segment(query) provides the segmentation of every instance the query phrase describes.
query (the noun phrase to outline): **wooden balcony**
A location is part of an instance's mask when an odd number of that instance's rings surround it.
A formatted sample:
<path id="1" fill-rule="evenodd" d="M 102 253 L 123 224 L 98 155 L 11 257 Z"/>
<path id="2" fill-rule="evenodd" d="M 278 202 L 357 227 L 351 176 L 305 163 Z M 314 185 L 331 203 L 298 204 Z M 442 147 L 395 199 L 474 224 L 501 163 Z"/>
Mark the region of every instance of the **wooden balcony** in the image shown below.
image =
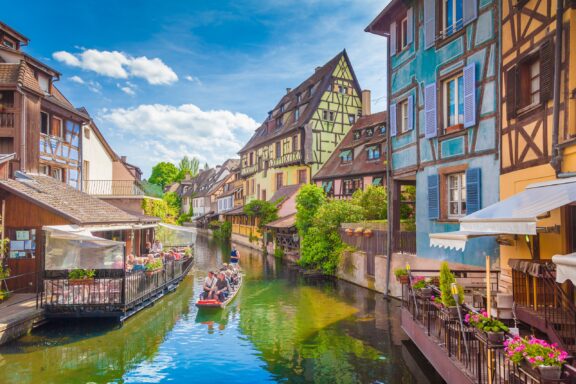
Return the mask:
<path id="1" fill-rule="evenodd" d="M 240 172 L 242 177 L 247 177 L 252 175 L 258 172 L 259 168 L 257 164 L 255 164 L 251 166 L 242 167 L 241 172 Z"/>
<path id="2" fill-rule="evenodd" d="M 296 151 L 289 153 L 285 154 L 280 157 L 274 159 L 270 159 L 269 162 L 269 166 L 273 168 L 277 167 L 281 167 L 291 165 L 298 164 L 302 161 L 302 156 L 300 151 Z"/>
<path id="3" fill-rule="evenodd" d="M 14 128 L 15 126 L 15 114 L 13 110 L 4 108 L 5 109 L 0 109 L 0 128 Z"/>

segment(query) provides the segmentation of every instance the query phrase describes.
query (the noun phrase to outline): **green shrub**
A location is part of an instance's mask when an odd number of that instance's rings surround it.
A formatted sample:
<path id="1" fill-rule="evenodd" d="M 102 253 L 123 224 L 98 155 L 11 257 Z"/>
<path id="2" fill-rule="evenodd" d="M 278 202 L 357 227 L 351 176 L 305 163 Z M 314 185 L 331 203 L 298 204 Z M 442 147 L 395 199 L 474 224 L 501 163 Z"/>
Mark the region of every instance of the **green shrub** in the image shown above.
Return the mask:
<path id="1" fill-rule="evenodd" d="M 408 275 L 408 272 L 406 268 L 398 268 L 394 270 L 394 274 L 396 278 L 400 278 L 402 276 Z"/>
<path id="2" fill-rule="evenodd" d="M 321 205 L 326 202 L 326 198 L 324 189 L 312 184 L 302 186 L 296 198 L 296 207 L 297 211 L 296 216 L 296 226 L 299 232 L 300 236 L 304 236 L 313 224 L 314 217 Z"/>
<path id="3" fill-rule="evenodd" d="M 146 271 L 153 271 L 161 269 L 163 266 L 162 261 L 160 260 L 155 260 L 155 261 L 148 263 L 145 266 Z"/>
<path id="4" fill-rule="evenodd" d="M 443 305 L 447 307 L 452 307 L 457 305 L 452 295 L 451 288 L 452 283 L 456 282 L 455 278 L 451 271 L 447 262 L 443 262 L 440 269 L 440 279 L 441 301 Z M 463 288 L 459 285 L 457 285 L 458 291 L 459 304 L 462 304 L 464 300 L 464 295 Z"/>
<path id="5" fill-rule="evenodd" d="M 230 222 L 226 221 L 224 222 L 218 222 L 219 224 L 215 230 L 213 232 L 214 237 L 222 241 L 226 241 L 230 240 L 232 232 L 232 225 Z"/>
<path id="6" fill-rule="evenodd" d="M 352 195 L 352 203 L 361 207 L 364 209 L 364 215 L 366 220 L 383 220 L 387 218 L 387 191 L 385 187 L 379 186 L 368 186 L 365 190 L 359 189 Z"/>
<path id="7" fill-rule="evenodd" d="M 91 279 L 95 277 L 95 270 L 91 269 L 74 269 L 70 271 L 68 275 L 68 279 L 72 280 L 85 279 Z"/>
<path id="8" fill-rule="evenodd" d="M 284 250 L 282 248 L 278 247 L 276 247 L 274 251 L 274 254 L 275 258 L 282 259 L 284 256 Z"/>

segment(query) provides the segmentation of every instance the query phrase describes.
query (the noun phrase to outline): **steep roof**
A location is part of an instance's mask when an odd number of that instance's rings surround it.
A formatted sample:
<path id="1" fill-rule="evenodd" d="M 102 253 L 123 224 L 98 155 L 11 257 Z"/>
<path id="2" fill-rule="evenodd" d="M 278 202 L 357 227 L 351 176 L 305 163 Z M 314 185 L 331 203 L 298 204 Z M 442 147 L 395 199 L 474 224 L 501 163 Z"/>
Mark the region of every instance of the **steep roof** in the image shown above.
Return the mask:
<path id="1" fill-rule="evenodd" d="M 300 183 L 294 185 L 284 186 L 277 190 L 268 201 L 273 203 L 278 202 L 278 204 L 281 204 L 288 199 L 298 192 L 301 187 Z"/>
<path id="2" fill-rule="evenodd" d="M 316 180 L 327 179 L 335 177 L 358 175 L 370 173 L 381 173 L 387 171 L 383 161 L 384 155 L 380 160 L 374 161 L 368 161 L 366 147 L 370 145 L 381 143 L 386 140 L 386 136 L 381 134 L 375 130 L 373 137 L 367 137 L 364 133 L 366 128 L 374 127 L 375 128 L 387 123 L 387 112 L 384 111 L 359 118 L 326 162 L 313 178 Z M 360 150 L 355 150 L 355 152 L 360 154 L 350 163 L 343 164 L 340 157 L 342 150 L 352 149 L 353 150 L 360 147 Z M 362 131 L 362 135 L 360 139 L 354 140 L 354 133 L 358 131 Z"/>
<path id="3" fill-rule="evenodd" d="M 17 173 L 15 179 L 0 180 L 0 188 L 44 208 L 77 224 L 134 223 L 141 222 L 139 218 L 86 193 L 79 191 L 63 183 L 48 176 Z"/>
<path id="4" fill-rule="evenodd" d="M 405 0 L 391 0 L 374 20 L 366 27 L 364 31 L 367 32 L 379 35 L 384 36 L 389 32 L 389 26 L 391 22 L 390 16 L 395 12 L 398 7 L 402 6 L 406 7 Z"/>
<path id="5" fill-rule="evenodd" d="M 303 126 L 309 121 L 320 102 L 321 98 L 329 83 L 333 72 L 342 58 L 346 60 L 352 74 L 353 70 L 345 49 L 317 70 L 303 82 L 295 88 L 286 93 L 276 105 L 267 118 L 255 132 L 247 144 L 243 147 L 239 153 L 243 153 L 255 148 L 265 143 L 293 132 L 298 128 Z M 276 118 L 283 117 L 284 122 L 283 126 L 279 128 L 276 127 Z M 299 119 L 295 120 L 294 110 L 306 106 L 300 113 Z M 354 75 L 354 85 L 360 95 L 361 89 Z M 283 111 L 280 106 L 284 106 Z M 300 101 L 297 100 L 300 95 Z"/>

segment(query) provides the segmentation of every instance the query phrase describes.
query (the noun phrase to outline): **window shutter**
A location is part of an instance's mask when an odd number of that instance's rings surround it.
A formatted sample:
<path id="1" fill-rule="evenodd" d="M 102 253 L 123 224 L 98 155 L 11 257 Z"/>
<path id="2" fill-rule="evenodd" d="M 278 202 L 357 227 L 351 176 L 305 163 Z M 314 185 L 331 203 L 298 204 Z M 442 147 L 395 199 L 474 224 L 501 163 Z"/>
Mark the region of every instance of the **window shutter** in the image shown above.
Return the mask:
<path id="1" fill-rule="evenodd" d="M 515 65 L 506 72 L 506 102 L 507 118 L 510 119 L 515 118 L 517 114 L 517 75 L 518 69 Z"/>
<path id="2" fill-rule="evenodd" d="M 428 175 L 428 215 L 430 220 L 435 220 L 439 219 L 440 215 L 440 208 L 439 203 L 440 205 L 439 186 L 439 175 Z"/>
<path id="3" fill-rule="evenodd" d="M 425 87 L 425 126 L 425 138 L 431 138 L 436 137 L 437 133 L 437 124 L 436 101 L 436 84 L 435 82 Z"/>
<path id="4" fill-rule="evenodd" d="M 407 130 L 409 131 L 413 129 L 414 127 L 414 97 L 413 95 L 409 95 L 407 101 L 407 115 L 408 113 L 407 120 Z"/>
<path id="5" fill-rule="evenodd" d="M 436 34 L 436 25 L 435 16 L 436 0 L 424 0 L 424 26 L 425 46 L 425 50 L 433 46 L 435 42 Z"/>
<path id="6" fill-rule="evenodd" d="M 389 116 L 390 122 L 390 135 L 391 137 L 395 137 L 397 133 L 397 107 L 396 109 L 397 104 L 395 103 L 390 105 L 390 112 Z"/>
<path id="7" fill-rule="evenodd" d="M 463 5 L 462 3 L 463 8 L 462 13 L 463 11 L 463 25 L 465 26 L 476 19 L 478 14 L 478 1 L 476 0 L 463 0 Z"/>
<path id="8" fill-rule="evenodd" d="M 554 74 L 554 45 L 551 39 L 546 40 L 540 48 L 540 101 L 545 102 L 553 98 Z"/>
<path id="9" fill-rule="evenodd" d="M 389 38 L 390 46 L 390 55 L 393 56 L 396 54 L 397 32 L 396 22 L 392 22 L 390 25 L 390 40 Z"/>
<path id="10" fill-rule="evenodd" d="M 466 203 L 467 215 L 477 211 L 482 208 L 481 201 L 481 168 L 473 168 L 466 171 Z"/>
<path id="11" fill-rule="evenodd" d="M 476 123 L 476 67 L 475 63 L 471 63 L 463 69 L 464 95 L 464 127 L 467 128 L 473 127 Z"/>
<path id="12" fill-rule="evenodd" d="M 413 25 L 414 27 L 413 13 L 413 9 L 411 6 L 407 11 L 407 44 L 411 44 L 413 42 L 414 30 Z"/>

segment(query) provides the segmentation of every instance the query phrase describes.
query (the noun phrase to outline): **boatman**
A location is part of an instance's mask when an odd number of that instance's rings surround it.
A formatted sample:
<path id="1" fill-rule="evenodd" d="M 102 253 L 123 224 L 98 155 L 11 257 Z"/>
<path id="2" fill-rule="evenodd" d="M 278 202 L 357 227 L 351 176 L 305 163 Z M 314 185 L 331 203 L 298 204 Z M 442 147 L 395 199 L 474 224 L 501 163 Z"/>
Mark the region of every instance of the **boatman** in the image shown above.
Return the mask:
<path id="1" fill-rule="evenodd" d="M 230 256 L 230 263 L 233 264 L 237 264 L 239 261 L 240 254 L 239 253 L 235 246 L 233 246 L 232 249 Z"/>

